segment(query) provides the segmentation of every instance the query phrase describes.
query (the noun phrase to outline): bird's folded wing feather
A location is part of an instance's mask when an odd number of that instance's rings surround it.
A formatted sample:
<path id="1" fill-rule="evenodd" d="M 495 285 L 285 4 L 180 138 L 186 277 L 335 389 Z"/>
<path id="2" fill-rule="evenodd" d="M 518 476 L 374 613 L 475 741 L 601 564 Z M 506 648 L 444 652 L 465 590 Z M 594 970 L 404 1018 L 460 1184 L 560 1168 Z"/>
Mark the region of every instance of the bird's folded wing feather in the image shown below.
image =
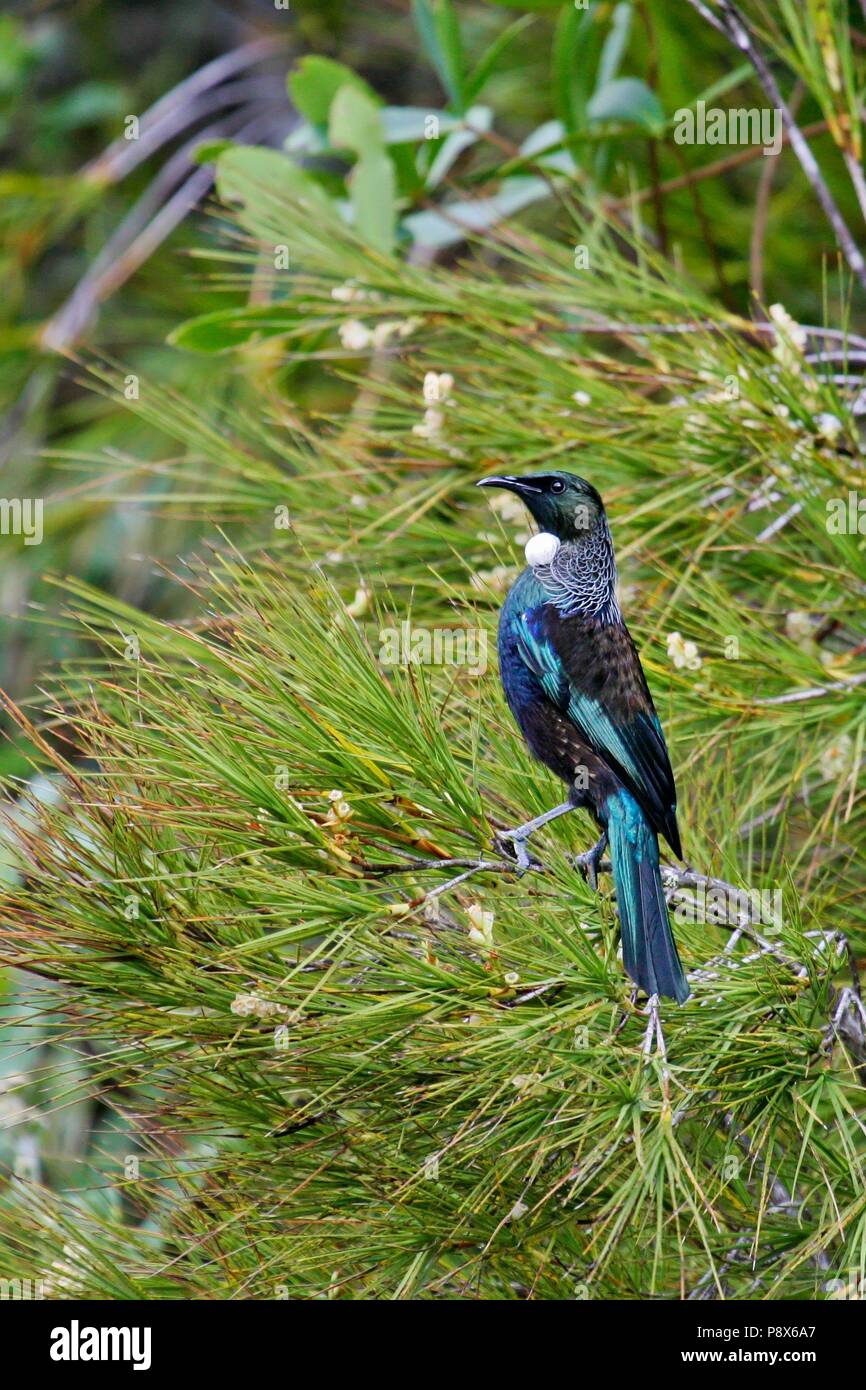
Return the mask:
<path id="1" fill-rule="evenodd" d="M 567 649 L 565 661 L 544 628 L 543 618 L 533 622 L 534 615 L 525 615 L 530 619 L 519 624 L 518 643 L 521 656 L 540 682 L 547 698 L 574 724 L 584 741 L 611 767 L 638 800 L 654 827 L 665 834 L 679 853 L 675 816 L 676 792 L 666 744 L 631 639 L 623 628 L 617 655 L 618 670 L 612 670 L 605 681 L 596 681 L 593 693 L 580 689 L 580 672 L 569 668 L 580 664 L 571 647 Z"/>

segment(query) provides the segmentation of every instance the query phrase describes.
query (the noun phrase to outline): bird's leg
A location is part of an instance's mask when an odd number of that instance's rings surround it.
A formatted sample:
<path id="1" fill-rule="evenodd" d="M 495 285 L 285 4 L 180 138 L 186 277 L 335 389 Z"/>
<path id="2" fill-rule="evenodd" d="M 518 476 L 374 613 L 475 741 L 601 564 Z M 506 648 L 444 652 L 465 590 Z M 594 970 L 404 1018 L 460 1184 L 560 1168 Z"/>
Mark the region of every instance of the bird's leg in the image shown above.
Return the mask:
<path id="1" fill-rule="evenodd" d="M 495 832 L 495 840 L 498 846 L 503 841 L 510 842 L 517 862 L 518 874 L 522 875 L 532 866 L 526 848 L 526 842 L 533 833 L 551 821 L 575 809 L 572 803 L 567 801 L 513 829 Z"/>
<path id="2" fill-rule="evenodd" d="M 662 1077 L 662 1090 L 666 1105 L 670 1105 L 670 1077 L 668 1067 L 666 1046 L 661 1021 L 658 994 L 654 994 L 649 999 L 647 1008 L 645 1012 L 649 1015 L 649 1022 L 644 1036 L 643 1047 L 644 1058 L 648 1061 L 655 1045 L 661 1065 Z"/>
<path id="3" fill-rule="evenodd" d="M 657 1047 L 661 1060 L 666 1062 L 666 1051 L 659 1010 L 659 996 L 655 993 L 649 999 L 647 1008 L 645 1012 L 649 1017 L 649 1022 L 645 1034 L 643 1044 L 643 1052 L 647 1057 L 652 1053 L 654 1042 Z"/>
<path id="4" fill-rule="evenodd" d="M 618 1036 L 624 1029 L 630 1017 L 630 1013 L 628 1008 L 623 1007 L 620 1019 L 613 1034 L 614 1037 Z M 638 989 L 636 985 L 631 991 L 629 1003 L 631 1010 L 635 1007 L 638 995 Z"/>
<path id="5" fill-rule="evenodd" d="M 607 830 L 603 830 L 598 842 L 589 850 L 574 857 L 573 862 L 586 879 L 593 891 L 597 891 L 597 882 L 598 866 L 608 843 L 608 837 Z"/>

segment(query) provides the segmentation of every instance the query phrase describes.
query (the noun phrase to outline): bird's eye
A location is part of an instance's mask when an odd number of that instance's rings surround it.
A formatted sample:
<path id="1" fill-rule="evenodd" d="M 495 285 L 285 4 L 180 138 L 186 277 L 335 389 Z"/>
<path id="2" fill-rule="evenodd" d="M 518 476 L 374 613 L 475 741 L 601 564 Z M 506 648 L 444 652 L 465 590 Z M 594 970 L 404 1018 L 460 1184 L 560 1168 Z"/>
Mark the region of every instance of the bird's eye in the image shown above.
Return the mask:
<path id="1" fill-rule="evenodd" d="M 565 486 L 563 480 L 559 479 L 554 479 L 551 484 L 551 491 L 554 493 L 563 493 Z"/>

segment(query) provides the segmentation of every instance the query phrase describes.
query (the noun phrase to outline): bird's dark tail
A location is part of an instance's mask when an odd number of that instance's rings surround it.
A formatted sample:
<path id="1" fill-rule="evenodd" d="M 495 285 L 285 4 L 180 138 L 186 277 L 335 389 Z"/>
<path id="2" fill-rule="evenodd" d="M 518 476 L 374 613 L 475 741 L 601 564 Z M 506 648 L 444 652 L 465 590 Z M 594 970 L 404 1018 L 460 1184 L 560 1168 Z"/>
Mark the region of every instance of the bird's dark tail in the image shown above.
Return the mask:
<path id="1" fill-rule="evenodd" d="M 621 927 L 624 966 L 631 979 L 649 996 L 657 994 L 684 1002 L 690 992 L 673 937 L 659 867 L 658 839 L 637 802 L 629 792 L 623 789 L 608 797 L 606 806 L 611 863 Z"/>

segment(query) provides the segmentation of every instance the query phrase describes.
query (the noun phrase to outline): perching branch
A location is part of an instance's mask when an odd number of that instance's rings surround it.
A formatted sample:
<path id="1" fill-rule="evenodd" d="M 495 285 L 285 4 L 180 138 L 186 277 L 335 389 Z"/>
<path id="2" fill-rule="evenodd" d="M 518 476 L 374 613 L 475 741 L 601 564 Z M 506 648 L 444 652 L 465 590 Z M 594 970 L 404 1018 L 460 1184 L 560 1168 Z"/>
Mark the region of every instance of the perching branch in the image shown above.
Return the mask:
<path id="1" fill-rule="evenodd" d="M 751 900 L 743 903 L 743 891 L 727 881 L 700 873 L 691 868 L 662 865 L 661 872 L 668 901 L 683 888 L 723 894 L 726 900 L 724 917 L 708 919 L 711 924 L 735 929 L 723 951 L 690 974 L 692 980 L 708 981 L 718 977 L 717 966 L 730 961 L 734 947 L 742 936 L 758 947 L 754 953 L 744 958 L 742 965 L 768 954 L 802 981 L 808 981 L 811 972 L 808 966 L 786 954 L 757 928 L 765 925 L 761 912 L 754 910 Z M 827 1029 L 828 1041 L 837 1038 L 843 1042 L 858 1067 L 866 1067 L 866 1007 L 862 1000 L 857 966 L 845 936 L 838 932 L 807 933 L 820 939 L 815 955 L 830 941 L 838 954 L 847 954 L 852 983 L 834 995 L 833 1013 Z M 431 858 L 407 855 L 397 863 L 362 865 L 364 874 L 385 878 L 396 874 L 456 868 L 462 871 L 428 891 L 418 900 L 417 906 L 434 901 L 479 873 L 515 873 L 517 867 L 514 861 L 504 856 L 486 857 L 482 854 L 476 857 Z M 547 872 L 546 865 L 533 859 L 527 872 Z M 610 860 L 604 860 L 598 866 L 598 873 L 611 871 Z"/>
<path id="2" fill-rule="evenodd" d="M 517 868 L 514 860 L 506 857 L 460 857 L 440 859 L 408 856 L 399 864 L 363 865 L 363 873 L 385 878 L 395 874 L 435 869 L 459 868 L 463 871 L 424 894 L 420 901 L 424 902 L 441 896 L 480 872 L 515 873 Z M 785 955 L 756 929 L 765 924 L 763 917 L 748 903 L 732 912 L 730 908 L 723 919 L 712 919 L 712 925 L 734 928 L 736 934 L 746 936 L 758 946 L 760 954 L 770 954 L 802 976 L 807 974 L 806 968 Z M 700 873 L 689 867 L 662 865 L 661 872 L 665 889 L 670 896 L 682 889 L 694 888 L 706 892 L 720 893 L 735 903 L 742 903 L 742 891 L 730 882 Z M 548 872 L 546 865 L 533 859 L 527 872 Z M 598 866 L 598 873 L 611 873 L 610 860 L 602 860 Z"/>

